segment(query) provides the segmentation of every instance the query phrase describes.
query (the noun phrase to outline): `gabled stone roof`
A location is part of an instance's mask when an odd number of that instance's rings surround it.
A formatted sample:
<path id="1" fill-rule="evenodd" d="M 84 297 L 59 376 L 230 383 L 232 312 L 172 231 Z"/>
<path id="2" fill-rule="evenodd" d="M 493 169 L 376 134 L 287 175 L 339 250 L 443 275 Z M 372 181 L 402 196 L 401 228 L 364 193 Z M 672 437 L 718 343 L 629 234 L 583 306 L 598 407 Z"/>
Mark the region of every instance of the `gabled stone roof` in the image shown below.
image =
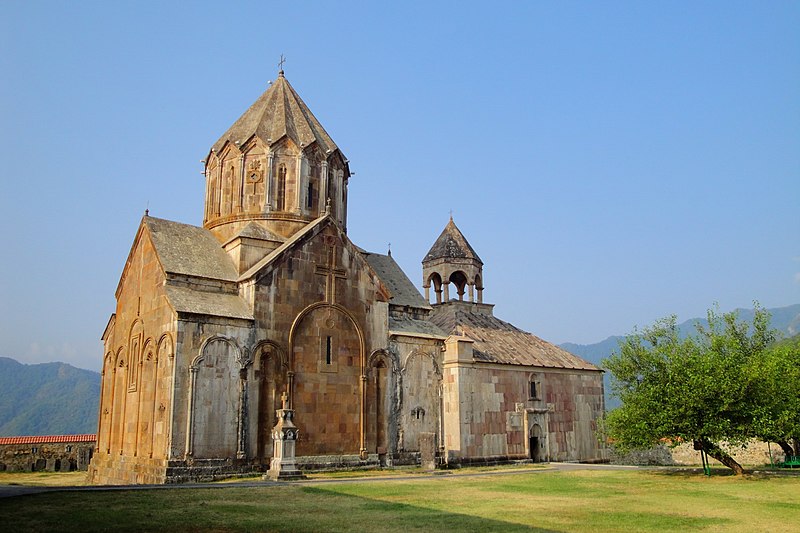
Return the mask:
<path id="1" fill-rule="evenodd" d="M 226 246 L 238 238 L 247 238 L 282 243 L 286 241 L 284 237 L 277 235 L 261 225 L 251 221 L 250 223 L 224 243 L 222 247 Z"/>
<path id="2" fill-rule="evenodd" d="M 399 317 L 389 316 L 389 335 L 403 335 L 444 340 L 449 336 L 433 323 L 427 320 L 414 319 L 407 316 L 401 316 Z"/>
<path id="3" fill-rule="evenodd" d="M 161 264 L 165 272 L 226 281 L 237 281 L 238 274 L 232 261 L 209 230 L 194 226 L 148 216 L 142 219 L 150 233 L 152 241 Z"/>
<path id="4" fill-rule="evenodd" d="M 186 287 L 167 285 L 165 289 L 169 301 L 174 310 L 179 313 L 186 313 L 253 320 L 253 315 L 246 303 L 238 294 L 203 291 Z"/>
<path id="5" fill-rule="evenodd" d="M 259 239 L 280 242 L 284 242 L 286 239 L 272 232 L 260 225 L 253 222 L 251 222 L 237 234 L 238 237 Z"/>
<path id="6" fill-rule="evenodd" d="M 476 361 L 502 364 L 600 371 L 598 367 L 556 346 L 495 317 L 489 312 L 482 312 L 471 303 L 463 302 L 451 302 L 435 306 L 430 320 L 447 333 L 465 336 L 474 341 L 473 349 Z"/>
<path id="7" fill-rule="evenodd" d="M 431 309 L 431 306 L 425 300 L 400 267 L 390 255 L 385 255 L 367 252 L 363 252 L 365 259 L 379 277 L 383 284 L 388 288 L 391 293 L 390 304 L 400 306 L 406 306 L 423 309 Z"/>
<path id="8" fill-rule="evenodd" d="M 471 259 L 476 261 L 482 265 L 483 263 L 456 225 L 451 217 L 448 223 L 423 260 L 423 264 L 427 262 L 439 259 Z"/>
<path id="9" fill-rule="evenodd" d="M 285 78 L 281 72 L 278 78 L 225 133 L 214 145 L 212 150 L 220 151 L 226 142 L 243 143 L 255 135 L 267 145 L 271 145 L 285 136 L 292 140 L 297 146 L 304 147 L 316 142 L 325 154 L 339 149 L 319 122 Z"/>

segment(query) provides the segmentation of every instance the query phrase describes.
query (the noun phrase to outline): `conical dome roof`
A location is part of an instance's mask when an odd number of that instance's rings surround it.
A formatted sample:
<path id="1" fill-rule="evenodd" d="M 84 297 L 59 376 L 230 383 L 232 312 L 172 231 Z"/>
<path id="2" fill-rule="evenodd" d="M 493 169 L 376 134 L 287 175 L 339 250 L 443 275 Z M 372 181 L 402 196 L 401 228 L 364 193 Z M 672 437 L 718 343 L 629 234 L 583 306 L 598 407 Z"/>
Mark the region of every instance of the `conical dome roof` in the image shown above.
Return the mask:
<path id="1" fill-rule="evenodd" d="M 212 151 L 220 151 L 227 141 L 243 143 L 255 135 L 269 146 L 286 136 L 303 149 L 315 141 L 324 153 L 329 154 L 339 149 L 335 143 L 286 79 L 281 71 L 278 78 L 220 138 L 212 147 Z"/>
<path id="2" fill-rule="evenodd" d="M 476 261 L 482 265 L 483 263 L 456 225 L 451 217 L 448 223 L 423 260 L 423 264 L 442 258 L 451 259 L 457 258 L 462 259 L 470 259 Z"/>

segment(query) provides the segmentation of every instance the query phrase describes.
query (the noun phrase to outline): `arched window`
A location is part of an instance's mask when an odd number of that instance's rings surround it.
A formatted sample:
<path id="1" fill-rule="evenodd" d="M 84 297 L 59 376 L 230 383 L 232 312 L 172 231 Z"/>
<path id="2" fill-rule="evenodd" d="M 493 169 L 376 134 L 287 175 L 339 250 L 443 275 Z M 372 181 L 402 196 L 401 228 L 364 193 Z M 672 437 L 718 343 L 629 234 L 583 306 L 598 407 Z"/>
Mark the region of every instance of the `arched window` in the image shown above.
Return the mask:
<path id="1" fill-rule="evenodd" d="M 543 375 L 540 373 L 531 373 L 528 377 L 528 383 L 527 387 L 528 399 L 530 401 L 538 401 L 543 399 L 543 393 L 544 393 L 542 385 L 543 383 Z"/>
<path id="2" fill-rule="evenodd" d="M 313 206 L 314 194 L 314 180 L 310 180 L 308 184 L 307 192 L 306 205 L 307 209 L 311 210 Z"/>
<path id="3" fill-rule="evenodd" d="M 286 204 L 286 165 L 281 164 L 278 171 L 277 189 L 276 196 L 276 208 L 279 212 L 285 210 Z"/>

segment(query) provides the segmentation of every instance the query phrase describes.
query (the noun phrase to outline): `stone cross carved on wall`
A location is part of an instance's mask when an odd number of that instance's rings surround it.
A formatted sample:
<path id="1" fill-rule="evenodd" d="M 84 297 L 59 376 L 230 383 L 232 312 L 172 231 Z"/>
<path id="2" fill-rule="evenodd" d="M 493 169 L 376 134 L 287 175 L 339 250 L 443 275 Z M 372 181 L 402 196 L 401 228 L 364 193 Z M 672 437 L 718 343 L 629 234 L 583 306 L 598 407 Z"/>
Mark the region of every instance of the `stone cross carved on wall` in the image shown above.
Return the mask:
<path id="1" fill-rule="evenodd" d="M 335 283 L 336 279 L 347 279 L 346 272 L 344 269 L 336 268 L 336 249 L 335 245 L 328 248 L 328 261 L 326 266 L 317 265 L 315 271 L 316 274 L 326 276 L 326 284 L 325 303 L 335 303 Z"/>

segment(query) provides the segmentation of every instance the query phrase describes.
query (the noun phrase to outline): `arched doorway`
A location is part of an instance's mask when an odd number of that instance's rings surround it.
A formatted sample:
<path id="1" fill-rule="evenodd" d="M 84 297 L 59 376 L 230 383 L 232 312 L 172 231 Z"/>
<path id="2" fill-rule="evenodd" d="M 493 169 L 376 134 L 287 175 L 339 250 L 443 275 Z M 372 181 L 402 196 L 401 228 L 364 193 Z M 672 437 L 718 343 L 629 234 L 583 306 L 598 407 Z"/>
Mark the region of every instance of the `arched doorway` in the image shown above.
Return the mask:
<path id="1" fill-rule="evenodd" d="M 529 453 L 530 459 L 534 462 L 542 462 L 542 455 L 541 451 L 542 447 L 542 433 L 541 428 L 538 424 L 534 424 L 531 428 L 529 434 Z"/>

